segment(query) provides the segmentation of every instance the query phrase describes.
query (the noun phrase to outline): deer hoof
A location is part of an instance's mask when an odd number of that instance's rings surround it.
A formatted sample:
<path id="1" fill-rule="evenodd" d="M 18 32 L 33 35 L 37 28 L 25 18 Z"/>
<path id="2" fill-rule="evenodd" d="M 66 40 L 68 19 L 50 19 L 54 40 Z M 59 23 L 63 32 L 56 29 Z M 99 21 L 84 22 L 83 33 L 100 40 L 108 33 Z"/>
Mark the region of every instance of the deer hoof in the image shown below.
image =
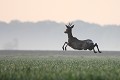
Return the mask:
<path id="1" fill-rule="evenodd" d="M 95 50 L 94 53 L 97 53 Z"/>

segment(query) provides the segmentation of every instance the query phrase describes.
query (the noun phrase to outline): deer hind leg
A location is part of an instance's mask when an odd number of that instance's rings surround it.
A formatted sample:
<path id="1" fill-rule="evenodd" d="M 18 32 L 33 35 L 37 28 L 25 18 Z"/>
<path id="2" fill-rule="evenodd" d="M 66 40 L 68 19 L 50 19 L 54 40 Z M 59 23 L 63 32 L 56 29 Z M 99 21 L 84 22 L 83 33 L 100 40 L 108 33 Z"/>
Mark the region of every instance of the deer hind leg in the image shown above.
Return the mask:
<path id="1" fill-rule="evenodd" d="M 96 45 L 94 43 L 91 47 L 92 50 L 93 48 L 94 53 L 97 53 L 94 48 L 95 48 Z"/>
<path id="2" fill-rule="evenodd" d="M 99 53 L 101 53 L 101 51 L 100 51 L 97 43 L 95 43 L 95 45 L 97 48 Z"/>
<path id="3" fill-rule="evenodd" d="M 94 48 L 93 49 L 94 53 L 97 53 Z M 94 45 L 94 47 L 95 47 L 95 46 Z"/>
<path id="4" fill-rule="evenodd" d="M 67 44 L 67 42 L 64 43 L 64 45 L 62 46 L 63 51 L 66 50 L 66 48 L 67 46 L 65 46 Z M 65 46 L 65 47 L 64 46 Z"/>

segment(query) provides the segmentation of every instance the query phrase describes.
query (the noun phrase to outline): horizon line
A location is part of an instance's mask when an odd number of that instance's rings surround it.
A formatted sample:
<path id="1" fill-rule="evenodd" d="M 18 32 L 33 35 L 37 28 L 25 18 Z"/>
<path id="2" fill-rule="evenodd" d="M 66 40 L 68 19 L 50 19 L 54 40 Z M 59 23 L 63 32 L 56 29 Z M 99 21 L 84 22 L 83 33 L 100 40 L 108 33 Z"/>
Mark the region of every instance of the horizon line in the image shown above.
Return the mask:
<path id="1" fill-rule="evenodd" d="M 35 21 L 27 20 L 23 21 L 18 19 L 14 19 L 9 21 L 0 20 L 0 22 L 2 22 L 8 24 L 9 24 L 16 21 L 17 22 L 24 23 L 29 22 L 33 23 L 46 22 L 46 21 L 51 22 L 59 23 L 68 24 L 69 22 L 73 22 L 80 21 L 85 23 L 94 24 L 102 26 L 111 25 L 115 25 L 120 26 L 120 24 L 111 24 L 113 23 L 109 24 L 101 24 L 93 22 L 90 22 L 78 19 L 71 21 L 67 22 L 61 21 L 49 20 L 50 19 L 42 20 Z"/>

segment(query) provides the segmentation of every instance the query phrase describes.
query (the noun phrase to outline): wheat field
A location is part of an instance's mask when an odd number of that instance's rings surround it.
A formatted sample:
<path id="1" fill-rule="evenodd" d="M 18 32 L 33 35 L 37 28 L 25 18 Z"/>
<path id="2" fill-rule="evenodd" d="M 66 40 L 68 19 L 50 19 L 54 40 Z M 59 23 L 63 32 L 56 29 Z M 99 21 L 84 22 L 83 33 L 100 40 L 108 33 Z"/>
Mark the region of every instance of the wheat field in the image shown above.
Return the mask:
<path id="1" fill-rule="evenodd" d="M 99 53 L 95 54 L 93 52 L 85 51 L 0 51 L 0 80 L 119 80 L 120 78 L 120 52 L 118 51 L 103 51 L 103 53 Z"/>

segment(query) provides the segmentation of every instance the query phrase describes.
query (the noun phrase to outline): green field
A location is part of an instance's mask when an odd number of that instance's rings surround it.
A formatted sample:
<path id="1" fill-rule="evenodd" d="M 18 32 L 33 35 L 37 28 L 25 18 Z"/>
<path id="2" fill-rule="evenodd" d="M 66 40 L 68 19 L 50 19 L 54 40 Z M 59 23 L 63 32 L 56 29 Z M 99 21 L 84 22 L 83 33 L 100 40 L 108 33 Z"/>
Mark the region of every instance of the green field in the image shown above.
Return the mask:
<path id="1" fill-rule="evenodd" d="M 95 56 L 95 54 L 92 55 L 94 56 L 74 55 L 76 56 L 68 55 L 48 55 L 43 56 L 39 55 L 35 55 L 33 52 L 33 55 L 4 55 L 0 56 L 0 80 L 120 80 L 120 57 L 118 56 Z"/>

